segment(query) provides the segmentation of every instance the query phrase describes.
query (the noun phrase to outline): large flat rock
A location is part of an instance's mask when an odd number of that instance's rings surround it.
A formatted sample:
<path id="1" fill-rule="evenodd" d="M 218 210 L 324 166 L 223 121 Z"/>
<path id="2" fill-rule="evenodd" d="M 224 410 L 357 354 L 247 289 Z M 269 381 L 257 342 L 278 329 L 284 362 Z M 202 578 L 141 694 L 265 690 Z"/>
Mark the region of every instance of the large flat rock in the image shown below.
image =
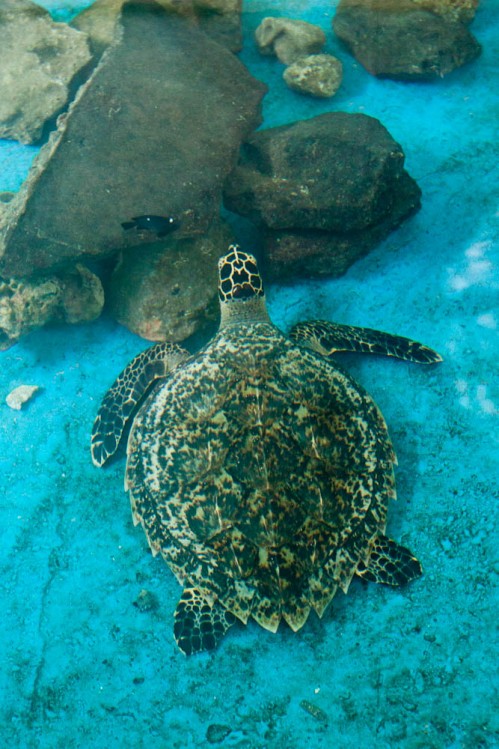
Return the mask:
<path id="1" fill-rule="evenodd" d="M 242 0 L 175 0 L 156 0 L 158 4 L 166 10 L 180 15 L 193 21 L 211 38 L 234 52 L 242 49 L 242 33 L 241 22 Z M 86 8 L 73 19 L 71 25 L 87 34 L 94 54 L 98 57 L 113 42 L 119 17 L 126 0 L 94 0 L 91 5 Z"/>
<path id="2" fill-rule="evenodd" d="M 176 216 L 182 236 L 194 236 L 205 232 L 219 211 L 223 181 L 236 163 L 240 143 L 260 122 L 260 101 L 266 90 L 227 49 L 213 41 L 184 18 L 169 13 L 152 1 L 125 5 L 121 16 L 122 32 L 116 44 L 107 50 L 90 79 L 81 89 L 65 120 L 42 150 L 21 192 L 13 199 L 0 219 L 3 225 L 0 241 L 0 276 L 21 277 L 74 265 L 78 259 L 109 255 L 119 249 L 151 242 L 145 232 L 124 232 L 121 224 L 136 215 Z"/>

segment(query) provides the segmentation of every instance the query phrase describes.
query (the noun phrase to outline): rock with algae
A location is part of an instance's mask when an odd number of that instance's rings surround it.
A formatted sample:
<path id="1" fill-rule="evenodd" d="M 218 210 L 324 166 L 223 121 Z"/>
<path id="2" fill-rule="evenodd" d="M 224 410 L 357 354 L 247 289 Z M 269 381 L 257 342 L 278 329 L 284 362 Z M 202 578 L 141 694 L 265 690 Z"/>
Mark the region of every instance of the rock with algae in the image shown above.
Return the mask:
<path id="1" fill-rule="evenodd" d="M 77 73 L 89 63 L 91 56 L 86 35 L 63 23 L 55 23 L 48 12 L 29 0 L 2 0 L 0 7 L 0 137 L 19 140 L 22 144 L 30 144 L 40 139 L 45 122 L 55 117 L 67 103 L 70 84 Z"/>
<path id="2" fill-rule="evenodd" d="M 126 4 L 122 10 L 120 38 L 105 53 L 89 80 L 80 88 L 74 103 L 36 159 L 27 182 L 2 212 L 0 239 L 0 274 L 4 277 L 24 277 L 70 266 L 88 256 L 107 256 L 134 242 L 139 246 L 151 240 L 137 232 L 125 237 L 121 223 L 140 215 L 175 216 L 181 223 L 184 236 L 198 235 L 206 231 L 219 211 L 223 182 L 237 161 L 240 143 L 260 122 L 260 101 L 267 88 L 251 76 L 235 56 L 179 15 L 168 13 L 153 1 Z"/>
<path id="3" fill-rule="evenodd" d="M 84 266 L 79 264 L 71 271 L 58 276 L 50 276 L 32 280 L 0 279 L 0 350 L 6 350 L 16 343 L 22 336 L 52 321 L 59 321 L 74 323 L 93 320 L 100 315 L 104 302 L 104 294 L 100 280 Z"/>

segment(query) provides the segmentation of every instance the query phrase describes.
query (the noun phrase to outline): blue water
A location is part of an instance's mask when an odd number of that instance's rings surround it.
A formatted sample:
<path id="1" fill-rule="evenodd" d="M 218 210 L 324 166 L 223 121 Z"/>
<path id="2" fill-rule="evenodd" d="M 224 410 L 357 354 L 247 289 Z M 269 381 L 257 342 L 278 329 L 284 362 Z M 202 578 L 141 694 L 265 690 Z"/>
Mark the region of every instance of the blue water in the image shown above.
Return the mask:
<path id="1" fill-rule="evenodd" d="M 330 29 L 331 7 L 296 2 L 248 0 L 245 4 L 245 48 L 240 58 L 271 88 L 264 107 L 266 127 L 330 111 L 362 112 L 379 118 L 405 150 L 407 169 L 423 189 L 423 209 L 340 279 L 269 288 L 271 318 L 285 330 L 299 320 L 317 317 L 388 330 L 419 339 L 442 353 L 446 361 L 433 369 L 384 359 L 348 357 L 348 368 L 374 396 L 387 420 L 399 460 L 397 479 L 399 501 L 390 508 L 389 533 L 415 551 L 426 569 L 423 578 L 399 591 L 353 582 L 348 596 L 338 594 L 321 622 L 314 614 L 298 635 L 283 627 L 275 636 L 253 624 L 231 630 L 217 652 L 185 659 L 172 638 L 172 616 L 181 589 L 164 563 L 150 556 L 142 529 L 133 527 L 123 484 L 123 462 L 99 472 L 89 461 L 89 435 L 98 404 L 114 377 L 146 343 L 106 317 L 91 325 L 42 329 L 0 355 L 0 501 L 2 506 L 0 728 L 1 746 L 44 749 L 82 747 L 205 747 L 209 725 L 223 724 L 232 730 L 217 746 L 250 749 L 350 748 L 469 749 L 498 746 L 497 661 L 497 508 L 499 387 L 497 373 L 499 304 L 498 245 L 498 118 L 499 2 L 484 2 L 471 28 L 484 47 L 479 60 L 432 84 L 410 84 L 372 79 L 334 40 Z M 290 92 L 281 80 L 282 65 L 257 53 L 250 35 L 263 16 L 276 13 L 321 24 L 328 36 L 328 51 L 341 57 L 345 70 L 344 86 L 332 101 L 320 102 Z M 18 189 L 36 149 L 0 141 L 1 189 Z M 18 384 L 33 384 L 43 388 L 23 411 L 11 411 L 3 399 Z M 161 603 L 157 612 L 141 612 L 133 604 L 143 588 L 155 593 Z M 325 723 L 299 706 L 306 699 L 326 713 Z M 71 4 L 44 1 L 61 19 Z"/>

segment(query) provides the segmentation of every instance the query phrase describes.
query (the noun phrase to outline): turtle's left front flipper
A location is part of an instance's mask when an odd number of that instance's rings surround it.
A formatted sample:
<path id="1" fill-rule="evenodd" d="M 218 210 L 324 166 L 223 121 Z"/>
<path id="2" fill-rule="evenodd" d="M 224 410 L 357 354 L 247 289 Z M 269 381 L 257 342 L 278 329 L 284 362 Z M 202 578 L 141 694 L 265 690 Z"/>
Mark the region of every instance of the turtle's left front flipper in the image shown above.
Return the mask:
<path id="1" fill-rule="evenodd" d="M 371 329 L 337 324 L 326 321 L 314 321 L 296 324 L 290 332 L 290 339 L 307 346 L 327 357 L 337 352 L 349 352 L 368 353 L 389 356 L 417 363 L 436 363 L 442 361 L 442 357 L 436 352 L 430 348 L 410 339 Z"/>
<path id="2" fill-rule="evenodd" d="M 99 467 L 105 464 L 117 450 L 127 424 L 153 383 L 160 378 L 164 378 L 177 366 L 189 357 L 189 353 L 178 345 L 169 343 L 158 343 L 136 356 L 118 377 L 105 396 L 94 423 L 91 439 L 91 450 L 93 463 Z"/>
<path id="3" fill-rule="evenodd" d="M 392 586 L 398 586 L 403 585 L 416 579 L 422 575 L 422 568 L 420 563 L 407 548 L 379 533 L 374 542 L 367 567 L 361 562 L 355 573 L 365 580 Z"/>

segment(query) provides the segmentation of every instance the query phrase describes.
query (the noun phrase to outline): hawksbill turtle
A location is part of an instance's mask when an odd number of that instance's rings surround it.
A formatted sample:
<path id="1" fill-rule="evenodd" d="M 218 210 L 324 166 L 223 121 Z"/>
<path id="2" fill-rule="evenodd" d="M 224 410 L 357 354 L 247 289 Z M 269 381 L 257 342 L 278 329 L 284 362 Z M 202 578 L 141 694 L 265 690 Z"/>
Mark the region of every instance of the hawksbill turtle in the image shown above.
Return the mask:
<path id="1" fill-rule="evenodd" d="M 270 320 L 266 309 L 263 285 L 255 258 L 233 244 L 219 261 L 220 327 L 215 337 L 195 355 L 175 344 L 158 343 L 137 356 L 123 371 L 105 396 L 92 429 L 92 462 L 101 467 L 116 451 L 129 421 L 125 486 L 130 496 L 134 523 L 142 525 L 154 556 L 160 553 L 184 588 L 174 614 L 174 637 L 185 654 L 212 649 L 237 619 L 246 624 L 251 616 L 264 628 L 275 633 L 282 618 L 295 632 L 304 625 L 312 608 L 321 617 L 338 588 L 346 592 L 353 576 L 397 587 L 422 575 L 421 565 L 411 552 L 385 535 L 388 501 L 396 497 L 393 467 L 396 460 L 384 419 L 374 401 L 360 385 L 330 357 L 337 351 L 375 353 L 426 364 L 442 361 L 438 353 L 415 341 L 378 331 L 320 321 L 302 323 L 293 327 L 288 338 Z"/>

